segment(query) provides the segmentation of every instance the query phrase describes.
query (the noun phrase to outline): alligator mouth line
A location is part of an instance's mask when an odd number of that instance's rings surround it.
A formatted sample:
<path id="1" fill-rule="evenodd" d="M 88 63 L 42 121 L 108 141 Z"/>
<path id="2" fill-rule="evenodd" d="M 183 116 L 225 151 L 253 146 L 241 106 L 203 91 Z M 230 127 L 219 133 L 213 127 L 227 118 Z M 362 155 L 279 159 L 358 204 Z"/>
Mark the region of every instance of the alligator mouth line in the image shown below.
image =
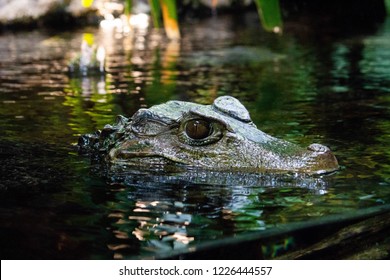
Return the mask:
<path id="1" fill-rule="evenodd" d="M 130 161 L 133 161 L 133 163 L 138 162 L 138 163 L 145 162 L 150 165 L 156 164 L 160 165 L 161 164 L 165 164 L 169 163 L 173 164 L 188 165 L 187 163 L 182 160 L 178 158 L 157 153 L 145 152 L 132 152 L 124 150 L 118 150 L 120 151 L 116 151 L 115 156 L 111 158 L 113 162 L 118 162 L 126 164 L 131 164 Z M 155 161 L 152 160 L 155 159 Z"/>
<path id="2" fill-rule="evenodd" d="M 133 152 L 125 150 L 117 150 L 114 157 L 111 158 L 111 163 L 116 164 L 131 166 L 161 166 L 165 165 L 181 167 L 185 167 L 190 169 L 197 168 L 206 170 L 223 171 L 217 168 L 213 168 L 209 166 L 194 166 L 190 165 L 186 162 L 178 158 L 158 153 L 144 152 Z M 291 170 L 287 173 L 292 173 L 296 174 L 300 173 L 309 175 L 310 176 L 317 176 L 333 174 L 339 170 L 339 167 L 329 170 L 325 168 L 316 170 L 312 170 L 309 165 L 305 167 L 297 168 L 295 170 Z M 275 168 L 267 169 L 266 168 L 262 169 L 257 168 L 247 166 L 249 167 L 232 168 L 231 171 L 236 171 L 238 172 L 244 170 L 249 173 L 276 174 L 281 174 L 285 173 L 289 169 L 283 170 Z"/>

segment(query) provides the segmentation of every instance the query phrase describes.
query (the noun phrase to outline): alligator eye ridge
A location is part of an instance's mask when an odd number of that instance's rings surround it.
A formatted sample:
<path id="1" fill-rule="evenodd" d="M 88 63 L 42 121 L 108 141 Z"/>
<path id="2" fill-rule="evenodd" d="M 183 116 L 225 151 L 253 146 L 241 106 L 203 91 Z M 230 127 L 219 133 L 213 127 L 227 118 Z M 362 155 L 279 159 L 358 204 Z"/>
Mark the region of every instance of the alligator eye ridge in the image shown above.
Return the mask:
<path id="1" fill-rule="evenodd" d="M 212 127 L 209 122 L 205 121 L 206 120 L 192 119 L 194 120 L 189 120 L 185 125 L 185 132 L 189 138 L 196 140 L 199 140 L 207 138 L 212 132 Z"/>

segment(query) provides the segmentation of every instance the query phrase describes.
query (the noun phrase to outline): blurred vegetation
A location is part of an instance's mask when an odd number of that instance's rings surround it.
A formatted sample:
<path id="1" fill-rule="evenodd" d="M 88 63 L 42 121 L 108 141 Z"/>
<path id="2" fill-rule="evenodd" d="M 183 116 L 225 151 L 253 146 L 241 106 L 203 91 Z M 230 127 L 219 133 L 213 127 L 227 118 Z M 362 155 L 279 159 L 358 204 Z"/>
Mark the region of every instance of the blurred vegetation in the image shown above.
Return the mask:
<path id="1" fill-rule="evenodd" d="M 160 11 L 162 10 L 163 17 L 164 21 L 164 26 L 167 34 L 169 38 L 175 39 L 180 37 L 178 20 L 176 2 L 175 0 L 150 0 L 151 9 L 152 13 L 153 21 L 156 27 L 159 27 L 159 20 L 158 20 Z M 280 9 L 279 4 L 279 0 L 254 0 L 257 6 L 258 13 L 261 20 L 262 27 L 267 31 L 278 33 L 281 32 L 282 26 L 282 22 Z M 216 0 L 211 2 L 214 10 L 218 4 L 218 0 Z"/>
<path id="2" fill-rule="evenodd" d="M 151 15 L 154 27 L 158 28 L 162 27 L 162 21 L 167 37 L 174 40 L 180 38 L 178 10 L 178 4 L 176 0 L 149 0 L 149 4 L 151 11 Z M 279 0 L 253 0 L 256 4 L 258 13 L 261 20 L 262 27 L 267 31 L 278 33 L 282 31 L 282 21 Z M 124 11 L 126 15 L 130 15 L 134 4 L 132 0 L 124 0 Z M 211 1 L 212 9 L 216 10 L 219 0 Z M 82 0 L 83 2 L 88 2 L 88 0 Z M 190 1 L 194 3 L 199 1 Z"/>
<path id="3" fill-rule="evenodd" d="M 255 0 L 260 18 L 261 19 L 262 27 L 267 31 L 278 33 L 282 31 L 282 21 L 279 0 Z"/>

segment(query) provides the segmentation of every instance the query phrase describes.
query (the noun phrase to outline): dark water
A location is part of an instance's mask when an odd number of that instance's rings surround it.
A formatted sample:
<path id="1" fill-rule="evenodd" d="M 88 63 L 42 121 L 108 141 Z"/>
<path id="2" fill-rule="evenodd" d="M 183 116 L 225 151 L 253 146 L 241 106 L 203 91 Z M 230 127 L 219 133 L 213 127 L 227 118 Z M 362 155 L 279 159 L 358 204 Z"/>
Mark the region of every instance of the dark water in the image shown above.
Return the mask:
<path id="1" fill-rule="evenodd" d="M 334 31 L 295 22 L 286 23 L 283 36 L 261 31 L 256 14 L 249 14 L 239 20 L 223 17 L 184 24 L 181 42 L 168 42 L 158 31 L 128 33 L 91 29 L 56 34 L 38 31 L 0 34 L 0 154 L 1 158 L 0 205 L 0 243 L 2 258 L 61 258 L 150 258 L 161 253 L 168 254 L 203 243 L 270 229 L 295 222 L 316 221 L 334 214 L 350 214 L 358 210 L 390 204 L 390 20 L 380 23 L 374 28 L 341 35 Z M 318 178 L 275 178 L 244 174 L 218 174 L 199 171 L 179 174 L 160 174 L 153 171 L 112 176 L 91 165 L 89 159 L 79 156 L 74 146 L 80 134 L 92 132 L 113 121 L 118 114 L 130 116 L 138 109 L 174 99 L 185 100 L 209 104 L 218 96 L 227 94 L 237 97 L 245 104 L 259 128 L 272 135 L 306 146 L 314 142 L 325 144 L 334 151 L 343 169 L 335 174 Z M 84 77 L 67 75 L 67 62 L 79 51 L 83 38 L 106 48 L 107 74 Z"/>

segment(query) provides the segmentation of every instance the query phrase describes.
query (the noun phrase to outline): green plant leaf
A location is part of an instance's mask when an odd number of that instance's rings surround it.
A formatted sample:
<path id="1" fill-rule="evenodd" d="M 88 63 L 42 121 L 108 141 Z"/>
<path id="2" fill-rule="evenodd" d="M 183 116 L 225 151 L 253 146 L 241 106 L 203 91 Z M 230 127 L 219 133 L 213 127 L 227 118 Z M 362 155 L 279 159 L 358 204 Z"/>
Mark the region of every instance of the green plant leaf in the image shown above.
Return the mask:
<path id="1" fill-rule="evenodd" d="M 149 0 L 149 4 L 151 9 L 151 13 L 154 27 L 156 28 L 160 28 L 161 26 L 160 15 L 161 17 L 161 9 L 159 0 Z"/>
<path id="2" fill-rule="evenodd" d="M 169 39 L 171 39 L 175 40 L 180 38 L 180 34 L 178 20 L 176 5 L 176 1 L 174 0 L 160 0 L 160 2 L 164 23 L 164 27 L 167 35 Z"/>
<path id="3" fill-rule="evenodd" d="M 129 16 L 131 14 L 132 8 L 132 0 L 125 0 L 125 2 L 124 11 L 125 15 Z"/>
<path id="4" fill-rule="evenodd" d="M 267 31 L 278 33 L 282 32 L 282 21 L 279 0 L 255 0 L 257 7 L 259 15 L 263 28 Z"/>

